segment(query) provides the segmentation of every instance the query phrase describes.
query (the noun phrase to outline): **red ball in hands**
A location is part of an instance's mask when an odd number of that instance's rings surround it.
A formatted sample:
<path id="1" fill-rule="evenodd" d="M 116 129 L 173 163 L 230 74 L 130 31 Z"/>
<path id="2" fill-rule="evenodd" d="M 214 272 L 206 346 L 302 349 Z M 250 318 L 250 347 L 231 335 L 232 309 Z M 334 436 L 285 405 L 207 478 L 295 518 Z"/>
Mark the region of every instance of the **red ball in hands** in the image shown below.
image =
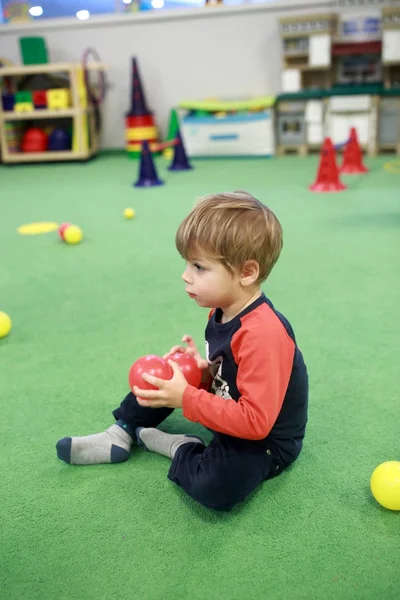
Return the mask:
<path id="1" fill-rule="evenodd" d="M 131 366 L 128 377 L 130 389 L 133 391 L 134 386 L 135 386 L 143 390 L 156 390 L 159 389 L 146 381 L 141 377 L 145 372 L 155 377 L 166 380 L 172 379 L 173 374 L 173 370 L 166 360 L 156 355 L 147 355 L 140 358 Z"/>
<path id="2" fill-rule="evenodd" d="M 72 224 L 70 223 L 64 222 L 66 223 L 63 223 L 59 226 L 58 231 L 59 236 L 64 242 L 64 233 L 67 228 Z"/>
<path id="3" fill-rule="evenodd" d="M 193 356 L 187 352 L 177 352 L 169 357 L 170 360 L 176 362 L 179 366 L 183 374 L 189 385 L 191 385 L 197 388 L 200 385 L 202 377 L 202 372 Z"/>

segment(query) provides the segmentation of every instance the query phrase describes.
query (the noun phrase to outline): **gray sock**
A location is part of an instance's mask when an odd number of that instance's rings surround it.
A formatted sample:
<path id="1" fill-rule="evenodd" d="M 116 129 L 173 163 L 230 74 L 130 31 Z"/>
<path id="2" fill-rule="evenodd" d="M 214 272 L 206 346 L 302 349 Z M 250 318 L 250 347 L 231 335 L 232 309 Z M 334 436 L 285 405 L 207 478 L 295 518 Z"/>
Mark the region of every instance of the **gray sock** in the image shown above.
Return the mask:
<path id="1" fill-rule="evenodd" d="M 185 435 L 181 434 L 169 434 L 154 428 L 136 428 L 136 435 L 138 444 L 149 451 L 153 451 L 172 459 L 174 458 L 176 452 L 181 445 L 194 442 L 204 444 L 203 440 L 196 436 Z"/>
<path id="2" fill-rule="evenodd" d="M 103 432 L 91 435 L 80 437 L 65 437 L 58 441 L 56 446 L 58 457 L 66 463 L 78 465 L 84 465 L 108 463 L 118 463 L 126 461 L 129 457 L 133 439 L 120 425 L 114 424 Z"/>

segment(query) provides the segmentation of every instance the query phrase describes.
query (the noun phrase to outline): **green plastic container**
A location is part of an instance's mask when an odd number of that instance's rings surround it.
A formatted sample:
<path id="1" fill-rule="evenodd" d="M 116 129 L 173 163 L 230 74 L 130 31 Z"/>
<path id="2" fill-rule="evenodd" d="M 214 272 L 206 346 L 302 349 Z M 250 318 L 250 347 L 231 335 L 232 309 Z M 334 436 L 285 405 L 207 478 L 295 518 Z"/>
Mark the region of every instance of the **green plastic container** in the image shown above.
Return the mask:
<path id="1" fill-rule="evenodd" d="M 45 39 L 42 37 L 19 37 L 20 50 L 23 64 L 27 65 L 48 64 L 48 57 Z"/>
<path id="2" fill-rule="evenodd" d="M 21 103 L 32 102 L 32 92 L 30 91 L 20 91 L 15 93 L 15 99 L 17 103 Z"/>

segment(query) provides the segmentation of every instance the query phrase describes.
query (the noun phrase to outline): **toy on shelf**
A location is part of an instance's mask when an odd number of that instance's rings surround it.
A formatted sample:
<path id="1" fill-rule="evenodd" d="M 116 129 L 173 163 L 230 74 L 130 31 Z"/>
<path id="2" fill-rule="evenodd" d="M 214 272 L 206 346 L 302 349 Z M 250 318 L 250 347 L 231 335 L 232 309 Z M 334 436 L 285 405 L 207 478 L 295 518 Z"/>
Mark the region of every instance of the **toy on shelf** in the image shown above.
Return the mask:
<path id="1" fill-rule="evenodd" d="M 129 112 L 125 115 L 125 131 L 126 149 L 130 158 L 137 158 L 140 154 L 143 141 L 147 141 L 152 152 L 156 150 L 156 146 L 158 142 L 158 133 L 153 114 L 148 108 L 142 84 L 138 65 L 136 57 L 133 57 L 132 62 L 131 104 Z"/>
<path id="2" fill-rule="evenodd" d="M 9 153 L 12 154 L 19 152 L 20 145 L 20 141 L 22 134 L 21 127 L 21 123 L 7 122 L 4 125 L 4 133 L 5 147 L 7 147 Z"/>
<path id="3" fill-rule="evenodd" d="M 38 109 L 45 109 L 48 107 L 47 104 L 47 91 L 45 90 L 34 90 L 32 93 L 32 97 L 35 110 Z"/>
<path id="4" fill-rule="evenodd" d="M 48 64 L 48 55 L 45 38 L 36 36 L 30 36 L 28 37 L 23 37 L 19 38 L 19 46 L 23 65 L 29 65 Z"/>
<path id="5" fill-rule="evenodd" d="M 180 102 L 178 111 L 179 127 L 189 156 L 270 156 L 274 154 L 274 131 L 273 106 L 275 98 L 270 96 L 237 100 L 209 100 Z"/>
<path id="6" fill-rule="evenodd" d="M 53 110 L 66 109 L 70 107 L 70 101 L 71 95 L 69 89 L 50 89 L 46 91 L 46 102 L 48 109 Z"/>
<path id="7" fill-rule="evenodd" d="M 42 153 L 47 151 L 48 147 L 48 137 L 46 133 L 42 129 L 34 127 L 36 128 L 30 128 L 25 131 L 23 135 L 21 146 L 22 152 L 27 153 Z"/>
<path id="8" fill-rule="evenodd" d="M 72 146 L 70 133 L 65 129 L 60 127 L 56 127 L 49 135 L 48 148 L 49 151 L 70 151 Z"/>
<path id="9" fill-rule="evenodd" d="M 30 112 L 34 110 L 34 107 L 32 99 L 32 92 L 28 91 L 20 91 L 15 93 L 14 100 L 15 101 L 14 108 L 15 112 Z"/>
<path id="10" fill-rule="evenodd" d="M 3 94 L 2 95 L 2 106 L 4 111 L 10 111 L 14 110 L 15 104 L 15 95 L 10 93 L 5 93 Z"/>

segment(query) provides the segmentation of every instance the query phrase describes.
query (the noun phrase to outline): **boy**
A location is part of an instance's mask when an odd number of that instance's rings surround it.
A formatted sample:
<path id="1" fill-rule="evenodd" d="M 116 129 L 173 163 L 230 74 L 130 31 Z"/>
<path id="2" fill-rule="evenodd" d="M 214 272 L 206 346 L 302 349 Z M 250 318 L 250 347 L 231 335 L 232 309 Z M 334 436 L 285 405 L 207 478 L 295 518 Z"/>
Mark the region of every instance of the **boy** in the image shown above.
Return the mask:
<path id="1" fill-rule="evenodd" d="M 61 439 L 57 444 L 58 457 L 70 464 L 118 463 L 127 460 L 134 440 L 145 449 L 159 453 L 173 460 L 167 477 L 203 506 L 226 512 L 241 502 L 262 482 L 277 475 L 297 458 L 301 450 L 307 420 L 308 388 L 307 370 L 290 324 L 273 306 L 260 289 L 260 284 L 267 278 L 278 258 L 282 247 L 282 228 L 275 215 L 263 204 L 247 193 L 235 192 L 204 197 L 193 209 L 180 225 L 176 235 L 176 247 L 187 263 L 183 277 L 186 292 L 199 306 L 212 308 L 205 333 L 207 361 L 202 358 L 192 338 L 184 336 L 185 347 L 173 347 L 166 357 L 178 350 L 191 353 L 204 373 L 200 390 L 188 385 L 177 364 L 170 361 L 174 376 L 167 381 L 144 374 L 143 379 L 156 386 L 156 390 L 133 389 L 113 413 L 117 422 L 104 432 L 83 437 Z M 184 416 L 190 421 L 200 423 L 214 433 L 213 441 L 207 446 L 197 437 L 165 433 L 155 428 L 177 408 L 182 408 Z"/>

